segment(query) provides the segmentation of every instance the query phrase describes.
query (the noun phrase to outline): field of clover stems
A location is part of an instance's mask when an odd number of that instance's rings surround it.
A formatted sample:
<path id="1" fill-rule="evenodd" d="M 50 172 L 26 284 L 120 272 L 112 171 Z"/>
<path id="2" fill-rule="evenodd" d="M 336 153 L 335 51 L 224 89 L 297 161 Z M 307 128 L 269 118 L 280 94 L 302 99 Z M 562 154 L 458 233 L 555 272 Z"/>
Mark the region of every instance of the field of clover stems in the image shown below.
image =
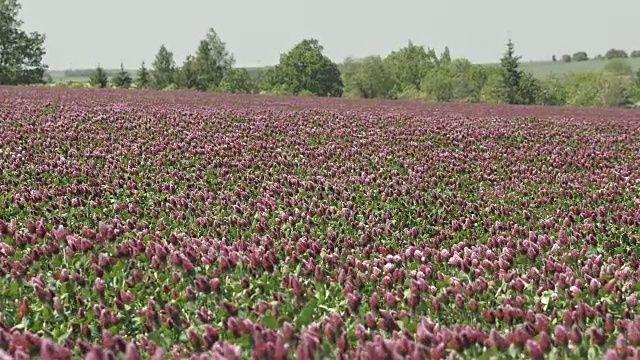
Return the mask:
<path id="1" fill-rule="evenodd" d="M 534 107 L 507 107 L 221 95 L 173 92 L 0 88 L 0 358 L 175 359 L 293 359 L 344 358 L 358 359 L 523 358 L 640 358 L 640 248 L 640 112 L 628 110 L 587 110 Z"/>

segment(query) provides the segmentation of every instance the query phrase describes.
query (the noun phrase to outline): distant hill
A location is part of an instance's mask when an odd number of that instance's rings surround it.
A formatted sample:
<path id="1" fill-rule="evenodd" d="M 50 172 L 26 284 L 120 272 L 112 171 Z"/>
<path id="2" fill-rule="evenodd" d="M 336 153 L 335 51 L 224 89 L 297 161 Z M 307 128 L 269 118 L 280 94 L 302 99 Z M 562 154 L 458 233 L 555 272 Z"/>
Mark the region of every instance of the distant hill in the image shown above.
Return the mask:
<path id="1" fill-rule="evenodd" d="M 70 69 L 66 70 L 51 70 L 46 72 L 45 77 L 47 73 L 55 81 L 72 81 L 83 82 L 88 81 L 91 76 L 95 70 L 93 69 Z M 121 69 L 105 69 L 109 77 L 115 76 Z M 137 73 L 137 69 L 129 69 L 125 71 L 127 71 L 133 76 L 135 77 Z"/>
<path id="2" fill-rule="evenodd" d="M 50 75 L 53 81 L 60 82 L 68 81 L 79 82 L 87 82 L 95 70 L 93 69 L 74 69 L 70 70 L 50 70 L 45 73 Z M 271 67 L 247 67 L 246 69 L 252 79 L 256 79 Z M 105 69 L 109 77 L 115 76 L 121 69 Z M 135 78 L 137 75 L 138 69 L 124 69 Z"/>
<path id="3" fill-rule="evenodd" d="M 522 62 L 522 67 L 537 77 L 545 77 L 553 74 L 560 75 L 569 73 L 590 72 L 595 72 L 602 71 L 604 67 L 610 60 L 598 60 L 597 59 L 579 62 L 570 62 L 566 63 L 561 61 L 554 62 L 550 61 L 536 62 Z M 640 58 L 627 58 L 619 59 L 630 65 L 634 71 L 638 70 L 640 67 Z"/>
<path id="4" fill-rule="evenodd" d="M 522 61 L 522 68 L 530 72 L 537 77 L 545 77 L 551 75 L 561 75 L 570 73 L 589 72 L 597 72 L 602 70 L 609 60 L 593 60 L 567 63 L 562 61 L 553 62 L 551 61 Z M 53 70 L 46 72 L 51 76 L 54 81 L 66 81 L 87 82 L 94 70 L 92 69 L 75 69 L 73 70 Z M 252 79 L 256 79 L 271 67 L 245 67 Z M 640 58 L 625 58 L 621 60 L 629 64 L 636 72 L 640 67 Z M 120 69 L 104 69 L 109 76 L 114 76 Z M 128 71 L 134 78 L 137 73 L 137 69 L 129 69 Z M 492 64 L 484 64 L 487 66 L 498 66 L 497 62 Z"/>

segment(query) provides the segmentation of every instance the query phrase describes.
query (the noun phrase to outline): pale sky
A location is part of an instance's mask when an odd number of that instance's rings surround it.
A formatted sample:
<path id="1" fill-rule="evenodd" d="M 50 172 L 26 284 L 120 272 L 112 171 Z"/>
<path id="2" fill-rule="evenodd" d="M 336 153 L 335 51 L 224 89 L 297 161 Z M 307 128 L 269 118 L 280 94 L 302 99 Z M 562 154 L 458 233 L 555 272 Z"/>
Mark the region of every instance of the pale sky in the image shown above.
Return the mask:
<path id="1" fill-rule="evenodd" d="M 409 39 L 418 44 L 435 48 L 439 54 L 447 44 L 453 57 L 465 57 L 474 62 L 495 62 L 501 55 L 509 35 L 514 39 L 517 52 L 526 60 L 547 60 L 553 55 L 585 50 L 591 57 L 614 46 L 629 51 L 640 48 L 637 15 L 640 11 L 640 0 L 527 0 L 444 0 L 438 1 L 418 0 L 187 0 L 21 0 L 24 29 L 42 32 L 47 36 L 45 61 L 51 69 L 92 68 L 98 64 L 108 68 L 117 68 L 122 60 L 127 68 L 137 68 L 143 60 L 150 64 L 161 43 L 174 53 L 177 64 L 181 64 L 187 55 L 193 52 L 210 27 L 214 28 L 235 56 L 237 66 L 263 66 L 277 63 L 280 55 L 305 38 L 312 37 L 319 40 L 328 56 L 338 62 L 349 56 L 384 55 L 405 45 Z"/>

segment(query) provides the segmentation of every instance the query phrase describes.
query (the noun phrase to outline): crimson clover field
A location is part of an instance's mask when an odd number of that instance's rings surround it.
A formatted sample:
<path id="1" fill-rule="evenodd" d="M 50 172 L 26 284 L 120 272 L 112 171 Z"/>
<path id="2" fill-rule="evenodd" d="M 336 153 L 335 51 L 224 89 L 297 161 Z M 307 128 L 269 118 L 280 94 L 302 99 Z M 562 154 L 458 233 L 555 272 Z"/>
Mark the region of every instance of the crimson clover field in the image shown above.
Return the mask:
<path id="1" fill-rule="evenodd" d="M 222 95 L 174 92 L 0 88 L 0 358 L 173 359 L 320 359 L 325 358 L 380 359 L 498 358 L 605 359 L 640 358 L 640 247 L 640 112 L 631 110 L 593 110 Z"/>

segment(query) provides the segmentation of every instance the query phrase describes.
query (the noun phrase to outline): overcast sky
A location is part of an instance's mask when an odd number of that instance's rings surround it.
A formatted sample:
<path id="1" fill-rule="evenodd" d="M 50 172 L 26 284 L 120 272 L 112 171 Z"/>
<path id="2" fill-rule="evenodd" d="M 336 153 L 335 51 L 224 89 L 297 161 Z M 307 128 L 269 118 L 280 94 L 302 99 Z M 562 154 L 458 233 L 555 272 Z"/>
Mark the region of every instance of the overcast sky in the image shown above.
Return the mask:
<path id="1" fill-rule="evenodd" d="M 195 49 L 209 27 L 213 27 L 227 44 L 240 66 L 259 66 L 277 63 L 280 53 L 285 52 L 302 39 L 309 37 L 317 38 L 334 61 L 342 61 L 346 56 L 384 55 L 406 44 L 409 39 L 417 44 L 433 47 L 439 52 L 448 44 L 453 57 L 465 57 L 474 62 L 494 62 L 500 57 L 509 34 L 514 39 L 516 50 L 526 60 L 550 59 L 552 55 L 585 50 L 592 56 L 614 46 L 629 51 L 640 46 L 640 25 L 637 21 L 640 5 L 639 0 L 527 0 L 444 0 L 438 1 L 416 0 L 213 0 L 22 0 L 21 16 L 26 30 L 36 30 L 46 34 L 47 62 L 51 69 L 91 68 L 100 63 L 103 67 L 117 68 L 122 60 L 127 68 L 137 68 L 142 60 L 150 63 L 161 44 L 165 44 L 174 54 L 178 65 Z"/>

